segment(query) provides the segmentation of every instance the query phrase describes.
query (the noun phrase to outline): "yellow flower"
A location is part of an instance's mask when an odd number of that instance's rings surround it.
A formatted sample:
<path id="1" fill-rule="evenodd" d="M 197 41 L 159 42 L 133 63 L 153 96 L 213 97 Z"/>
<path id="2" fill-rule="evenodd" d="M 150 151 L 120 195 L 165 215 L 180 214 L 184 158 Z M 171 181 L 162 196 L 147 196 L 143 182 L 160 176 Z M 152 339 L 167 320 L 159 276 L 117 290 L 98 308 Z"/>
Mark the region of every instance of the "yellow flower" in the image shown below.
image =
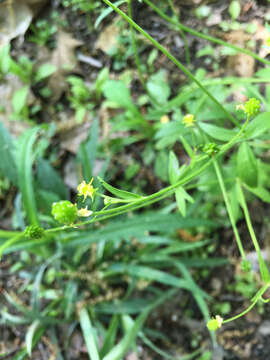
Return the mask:
<path id="1" fill-rule="evenodd" d="M 223 318 L 218 315 L 216 317 L 211 319 L 211 320 L 208 321 L 207 326 L 210 331 L 215 331 L 222 326 L 223 320 Z"/>
<path id="2" fill-rule="evenodd" d="M 93 212 L 90 210 L 89 211 L 87 205 L 85 208 L 80 208 L 82 209 L 78 210 L 77 214 L 78 212 L 78 216 L 83 217 L 90 217 L 88 216 L 92 215 Z"/>
<path id="3" fill-rule="evenodd" d="M 92 183 L 93 181 L 93 177 L 88 184 L 84 181 L 80 184 L 79 184 L 77 188 L 79 197 L 80 196 L 84 196 L 84 200 L 83 200 L 84 202 L 88 195 L 91 199 L 93 201 L 94 196 L 97 189 L 93 187 Z"/>
<path id="4" fill-rule="evenodd" d="M 191 127 L 195 125 L 196 120 L 194 119 L 194 115 L 190 114 L 188 114 L 184 116 L 182 122 L 186 127 Z"/>

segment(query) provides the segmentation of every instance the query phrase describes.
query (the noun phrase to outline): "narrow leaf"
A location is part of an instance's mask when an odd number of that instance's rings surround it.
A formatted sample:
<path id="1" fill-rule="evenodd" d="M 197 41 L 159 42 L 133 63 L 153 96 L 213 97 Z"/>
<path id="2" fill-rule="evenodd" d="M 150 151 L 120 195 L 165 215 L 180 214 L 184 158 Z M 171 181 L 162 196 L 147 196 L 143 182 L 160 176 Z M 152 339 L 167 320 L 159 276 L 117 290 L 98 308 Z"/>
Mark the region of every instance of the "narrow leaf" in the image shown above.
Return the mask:
<path id="1" fill-rule="evenodd" d="M 98 349 L 96 343 L 96 341 L 93 327 L 92 326 L 90 318 L 86 309 L 87 308 L 82 308 L 79 313 L 80 322 L 80 326 L 81 326 L 84 338 L 88 352 L 89 358 L 92 360 L 100 360 Z"/>
<path id="2" fill-rule="evenodd" d="M 246 184 L 251 187 L 256 187 L 258 182 L 258 170 L 257 161 L 250 147 L 247 142 L 243 142 L 240 146 L 237 155 L 237 172 L 240 179 Z"/>
<path id="3" fill-rule="evenodd" d="M 37 330 L 40 325 L 40 324 L 39 320 L 35 320 L 31 325 L 27 331 L 25 339 L 26 344 L 27 354 L 28 354 L 30 358 L 31 356 L 33 345 L 33 339 L 35 334 Z"/>
<path id="4" fill-rule="evenodd" d="M 98 179 L 100 181 L 104 188 L 117 197 L 127 200 L 137 200 L 141 198 L 142 198 L 142 196 L 122 190 L 120 190 L 112 186 L 107 183 L 102 179 L 99 176 Z"/>
<path id="5" fill-rule="evenodd" d="M 34 160 L 33 155 L 33 146 L 37 138 L 39 127 L 36 127 L 31 129 L 24 132 L 20 137 L 18 141 L 17 154 L 17 166 L 19 182 L 19 187 L 22 194 L 23 204 L 30 224 L 39 224 L 37 213 L 36 203 L 34 195 L 32 168 Z"/>

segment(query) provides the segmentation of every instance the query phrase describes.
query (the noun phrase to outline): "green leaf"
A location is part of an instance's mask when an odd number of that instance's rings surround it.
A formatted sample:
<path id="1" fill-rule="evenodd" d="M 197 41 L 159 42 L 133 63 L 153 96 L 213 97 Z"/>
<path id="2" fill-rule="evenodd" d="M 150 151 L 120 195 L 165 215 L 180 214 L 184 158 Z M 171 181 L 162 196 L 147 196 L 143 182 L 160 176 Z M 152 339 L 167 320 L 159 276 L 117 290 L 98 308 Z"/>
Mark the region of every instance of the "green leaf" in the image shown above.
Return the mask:
<path id="1" fill-rule="evenodd" d="M 237 172 L 240 179 L 246 184 L 251 187 L 256 187 L 258 182 L 258 170 L 257 161 L 248 143 L 247 142 L 243 142 L 240 146 L 238 150 L 237 157 Z"/>
<path id="2" fill-rule="evenodd" d="M 53 74 L 56 70 L 56 67 L 54 65 L 47 63 L 42 65 L 38 68 L 38 69 L 35 74 L 34 81 L 36 83 L 48 77 Z"/>
<path id="3" fill-rule="evenodd" d="M 112 186 L 107 183 L 102 179 L 99 176 L 98 179 L 101 183 L 104 188 L 117 197 L 121 199 L 134 201 L 135 200 L 142 199 L 143 197 L 137 194 L 132 193 L 122 190 L 120 190 Z"/>
<path id="4" fill-rule="evenodd" d="M 259 187 L 253 188 L 248 186 L 244 184 L 246 189 L 251 192 L 258 197 L 263 201 L 269 203 L 270 203 L 270 193 L 267 189 L 263 187 Z"/>
<path id="5" fill-rule="evenodd" d="M 25 86 L 16 91 L 15 92 L 12 99 L 12 103 L 13 109 L 16 114 L 20 114 L 20 113 L 25 105 L 26 105 L 27 98 L 29 87 L 27 86 Z"/>
<path id="6" fill-rule="evenodd" d="M 118 315 L 114 315 L 111 320 L 108 330 L 107 330 L 103 345 L 100 351 L 100 354 L 101 358 L 105 358 L 103 357 L 113 348 L 115 341 L 119 324 L 119 317 Z"/>
<path id="7" fill-rule="evenodd" d="M 33 183 L 32 168 L 34 160 L 33 151 L 33 146 L 37 138 L 38 132 L 40 129 L 39 127 L 35 127 L 24 132 L 20 137 L 18 141 L 17 152 L 16 150 L 17 167 L 19 183 L 19 187 L 22 194 L 23 205 L 24 205 L 29 223 L 33 225 L 39 225 L 39 220 L 38 220 L 36 204 L 34 193 Z"/>
<path id="8" fill-rule="evenodd" d="M 199 125 L 202 130 L 208 135 L 213 138 L 221 141 L 225 141 L 226 142 L 231 140 L 237 133 L 236 131 L 219 127 L 211 124 L 207 123 L 200 122 Z"/>
<path id="9" fill-rule="evenodd" d="M 68 197 L 68 192 L 66 186 L 63 181 L 61 177 L 56 170 L 52 167 L 48 161 L 41 158 L 39 158 L 37 164 L 37 178 L 39 186 L 39 188 L 43 189 L 56 194 L 62 199 L 67 199 Z"/>
<path id="10" fill-rule="evenodd" d="M 123 357 L 130 347 L 132 343 L 138 334 L 150 310 L 151 309 L 147 309 L 138 316 L 135 321 L 133 325 L 118 344 L 102 359 L 105 360 L 119 360 L 123 358 Z"/>
<path id="11" fill-rule="evenodd" d="M 260 114 L 251 121 L 247 126 L 245 131 L 245 135 L 246 139 L 251 139 L 256 138 L 260 136 L 266 132 L 269 131 L 270 127 L 270 112 L 265 112 Z"/>
<path id="12" fill-rule="evenodd" d="M 241 12 L 241 7 L 239 1 L 235 0 L 233 0 L 230 4 L 229 8 L 228 10 L 230 15 L 233 20 L 236 20 L 239 16 Z"/>
<path id="13" fill-rule="evenodd" d="M 180 174 L 178 159 L 177 158 L 173 151 L 170 151 L 169 156 L 169 167 L 168 171 L 169 179 L 170 183 L 172 184 L 176 183 L 179 178 Z"/>
<path id="14" fill-rule="evenodd" d="M 162 150 L 164 151 L 159 151 L 156 157 L 154 165 L 154 171 L 155 173 L 161 180 L 166 181 L 168 180 L 168 155 L 167 151 L 166 151 Z"/>
<path id="15" fill-rule="evenodd" d="M 28 354 L 30 358 L 32 354 L 33 343 L 33 339 L 36 332 L 40 325 L 40 324 L 39 320 L 35 320 L 31 325 L 27 331 L 25 339 L 26 345 L 27 354 Z"/>
<path id="16" fill-rule="evenodd" d="M 194 202 L 193 198 L 181 187 L 178 187 L 175 191 L 175 195 L 178 208 L 183 217 L 187 216 L 186 215 L 186 200 L 192 203 Z"/>
<path id="17" fill-rule="evenodd" d="M 3 72 L 1 73 L 6 74 L 9 70 L 11 62 L 10 51 L 10 44 L 8 44 L 6 45 L 1 47 L 0 52 L 0 72 Z"/>
<path id="18" fill-rule="evenodd" d="M 90 318 L 86 309 L 87 308 L 82 308 L 79 313 L 80 324 L 83 334 L 86 345 L 88 352 L 89 358 L 92 360 L 100 360 L 99 354 L 96 342 L 96 339 L 94 331 L 95 331 L 93 327 L 92 326 Z"/>
<path id="19" fill-rule="evenodd" d="M 109 80 L 104 84 L 102 89 L 105 97 L 109 100 L 116 104 L 120 107 L 123 107 L 131 110 L 132 111 L 136 110 L 136 108 L 133 103 L 129 90 L 124 82 L 119 80 Z"/>
<path id="20" fill-rule="evenodd" d="M 79 245 L 90 244 L 94 242 L 103 240 L 106 241 L 119 241 L 119 239 L 129 239 L 134 236 L 139 237 L 145 236 L 145 231 L 164 232 L 172 232 L 180 228 L 187 229 L 199 226 L 215 227 L 217 223 L 212 221 L 194 217 L 190 218 L 184 218 L 179 214 L 169 214 L 150 213 L 146 214 L 133 216 L 133 218 L 117 220 L 108 224 L 103 228 L 89 232 L 77 234 L 75 233 L 66 244 L 66 246 L 73 246 L 78 247 Z"/>
<path id="21" fill-rule="evenodd" d="M 125 273 L 131 276 L 137 277 L 171 286 L 179 288 L 183 288 L 189 290 L 191 285 L 185 280 L 175 276 L 167 273 L 163 271 L 157 270 L 146 266 L 142 266 L 129 264 L 120 263 L 116 263 L 109 267 L 108 271 L 112 271 L 114 273 Z"/>
<path id="22" fill-rule="evenodd" d="M 11 136 L 8 131 L 4 126 L 0 120 L 0 151 L 1 155 L 0 168 L 0 172 L 3 176 L 8 178 L 12 183 L 16 185 L 18 180 L 17 173 L 15 157 L 15 147 L 14 142 Z"/>
<path id="23" fill-rule="evenodd" d="M 170 88 L 167 81 L 166 82 L 165 72 L 161 70 L 157 73 L 151 76 L 148 82 L 147 83 L 147 88 L 150 93 L 156 101 L 160 104 L 166 104 L 170 95 Z"/>
<path id="24" fill-rule="evenodd" d="M 95 29 L 97 29 L 102 20 L 107 17 L 110 13 L 114 11 L 111 7 L 107 7 L 109 8 L 105 8 L 100 14 L 96 20 L 94 26 Z M 122 4 L 126 2 L 126 0 L 121 0 L 114 3 L 115 8 L 116 7 L 118 7 Z"/>

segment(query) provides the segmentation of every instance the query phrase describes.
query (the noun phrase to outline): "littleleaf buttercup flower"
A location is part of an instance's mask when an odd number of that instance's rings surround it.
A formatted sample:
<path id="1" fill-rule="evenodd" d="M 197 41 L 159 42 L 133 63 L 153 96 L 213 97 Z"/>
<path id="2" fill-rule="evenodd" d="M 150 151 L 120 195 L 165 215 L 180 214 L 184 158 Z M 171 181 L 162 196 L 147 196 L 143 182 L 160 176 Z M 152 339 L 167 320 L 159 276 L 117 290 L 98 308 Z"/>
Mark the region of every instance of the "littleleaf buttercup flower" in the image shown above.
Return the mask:
<path id="1" fill-rule="evenodd" d="M 193 127 L 195 124 L 196 120 L 194 119 L 194 115 L 190 114 L 188 114 L 184 116 L 182 120 L 182 123 L 187 127 Z"/>
<path id="2" fill-rule="evenodd" d="M 80 196 L 83 196 L 84 198 L 83 202 L 84 201 L 86 200 L 87 196 L 89 196 L 93 202 L 95 192 L 96 194 L 97 188 L 94 188 L 92 184 L 93 180 L 93 177 L 88 184 L 84 181 L 80 184 L 79 184 L 77 188 L 79 197 Z"/>
<path id="3" fill-rule="evenodd" d="M 222 325 L 223 321 L 223 318 L 218 315 L 216 317 L 211 319 L 211 320 L 208 321 L 207 326 L 210 331 L 215 331 L 219 329 Z"/>
<path id="4" fill-rule="evenodd" d="M 89 210 L 88 209 L 87 205 L 85 208 L 82 208 L 77 211 L 79 212 L 77 212 L 79 217 L 90 217 L 88 216 L 92 215 L 93 211 Z"/>

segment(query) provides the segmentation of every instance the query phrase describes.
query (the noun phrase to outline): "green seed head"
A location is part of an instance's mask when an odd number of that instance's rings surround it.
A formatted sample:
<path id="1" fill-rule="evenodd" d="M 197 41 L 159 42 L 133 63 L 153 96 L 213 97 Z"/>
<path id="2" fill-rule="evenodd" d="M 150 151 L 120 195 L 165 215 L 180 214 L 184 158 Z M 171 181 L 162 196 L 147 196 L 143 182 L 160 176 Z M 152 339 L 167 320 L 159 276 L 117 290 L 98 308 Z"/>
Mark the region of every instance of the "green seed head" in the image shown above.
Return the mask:
<path id="1" fill-rule="evenodd" d="M 53 216 L 58 222 L 66 225 L 70 225 L 74 223 L 77 219 L 78 215 L 77 213 L 78 209 L 77 210 L 77 205 L 73 204 L 69 201 L 65 200 L 66 201 L 61 201 L 53 203 L 52 206 L 52 212 L 51 212 Z"/>
<path id="2" fill-rule="evenodd" d="M 218 154 L 219 149 L 218 145 L 214 143 L 209 143 L 204 145 L 202 151 L 203 149 L 203 152 L 207 154 L 209 156 L 214 156 L 217 152 Z"/>
<path id="3" fill-rule="evenodd" d="M 25 228 L 24 233 L 26 236 L 32 239 L 41 239 L 44 234 L 45 230 L 37 225 L 30 225 Z"/>
<path id="4" fill-rule="evenodd" d="M 245 113 L 248 117 L 253 117 L 257 115 L 260 111 L 260 101 L 255 98 L 251 98 L 247 101 L 246 101 L 242 108 Z"/>

